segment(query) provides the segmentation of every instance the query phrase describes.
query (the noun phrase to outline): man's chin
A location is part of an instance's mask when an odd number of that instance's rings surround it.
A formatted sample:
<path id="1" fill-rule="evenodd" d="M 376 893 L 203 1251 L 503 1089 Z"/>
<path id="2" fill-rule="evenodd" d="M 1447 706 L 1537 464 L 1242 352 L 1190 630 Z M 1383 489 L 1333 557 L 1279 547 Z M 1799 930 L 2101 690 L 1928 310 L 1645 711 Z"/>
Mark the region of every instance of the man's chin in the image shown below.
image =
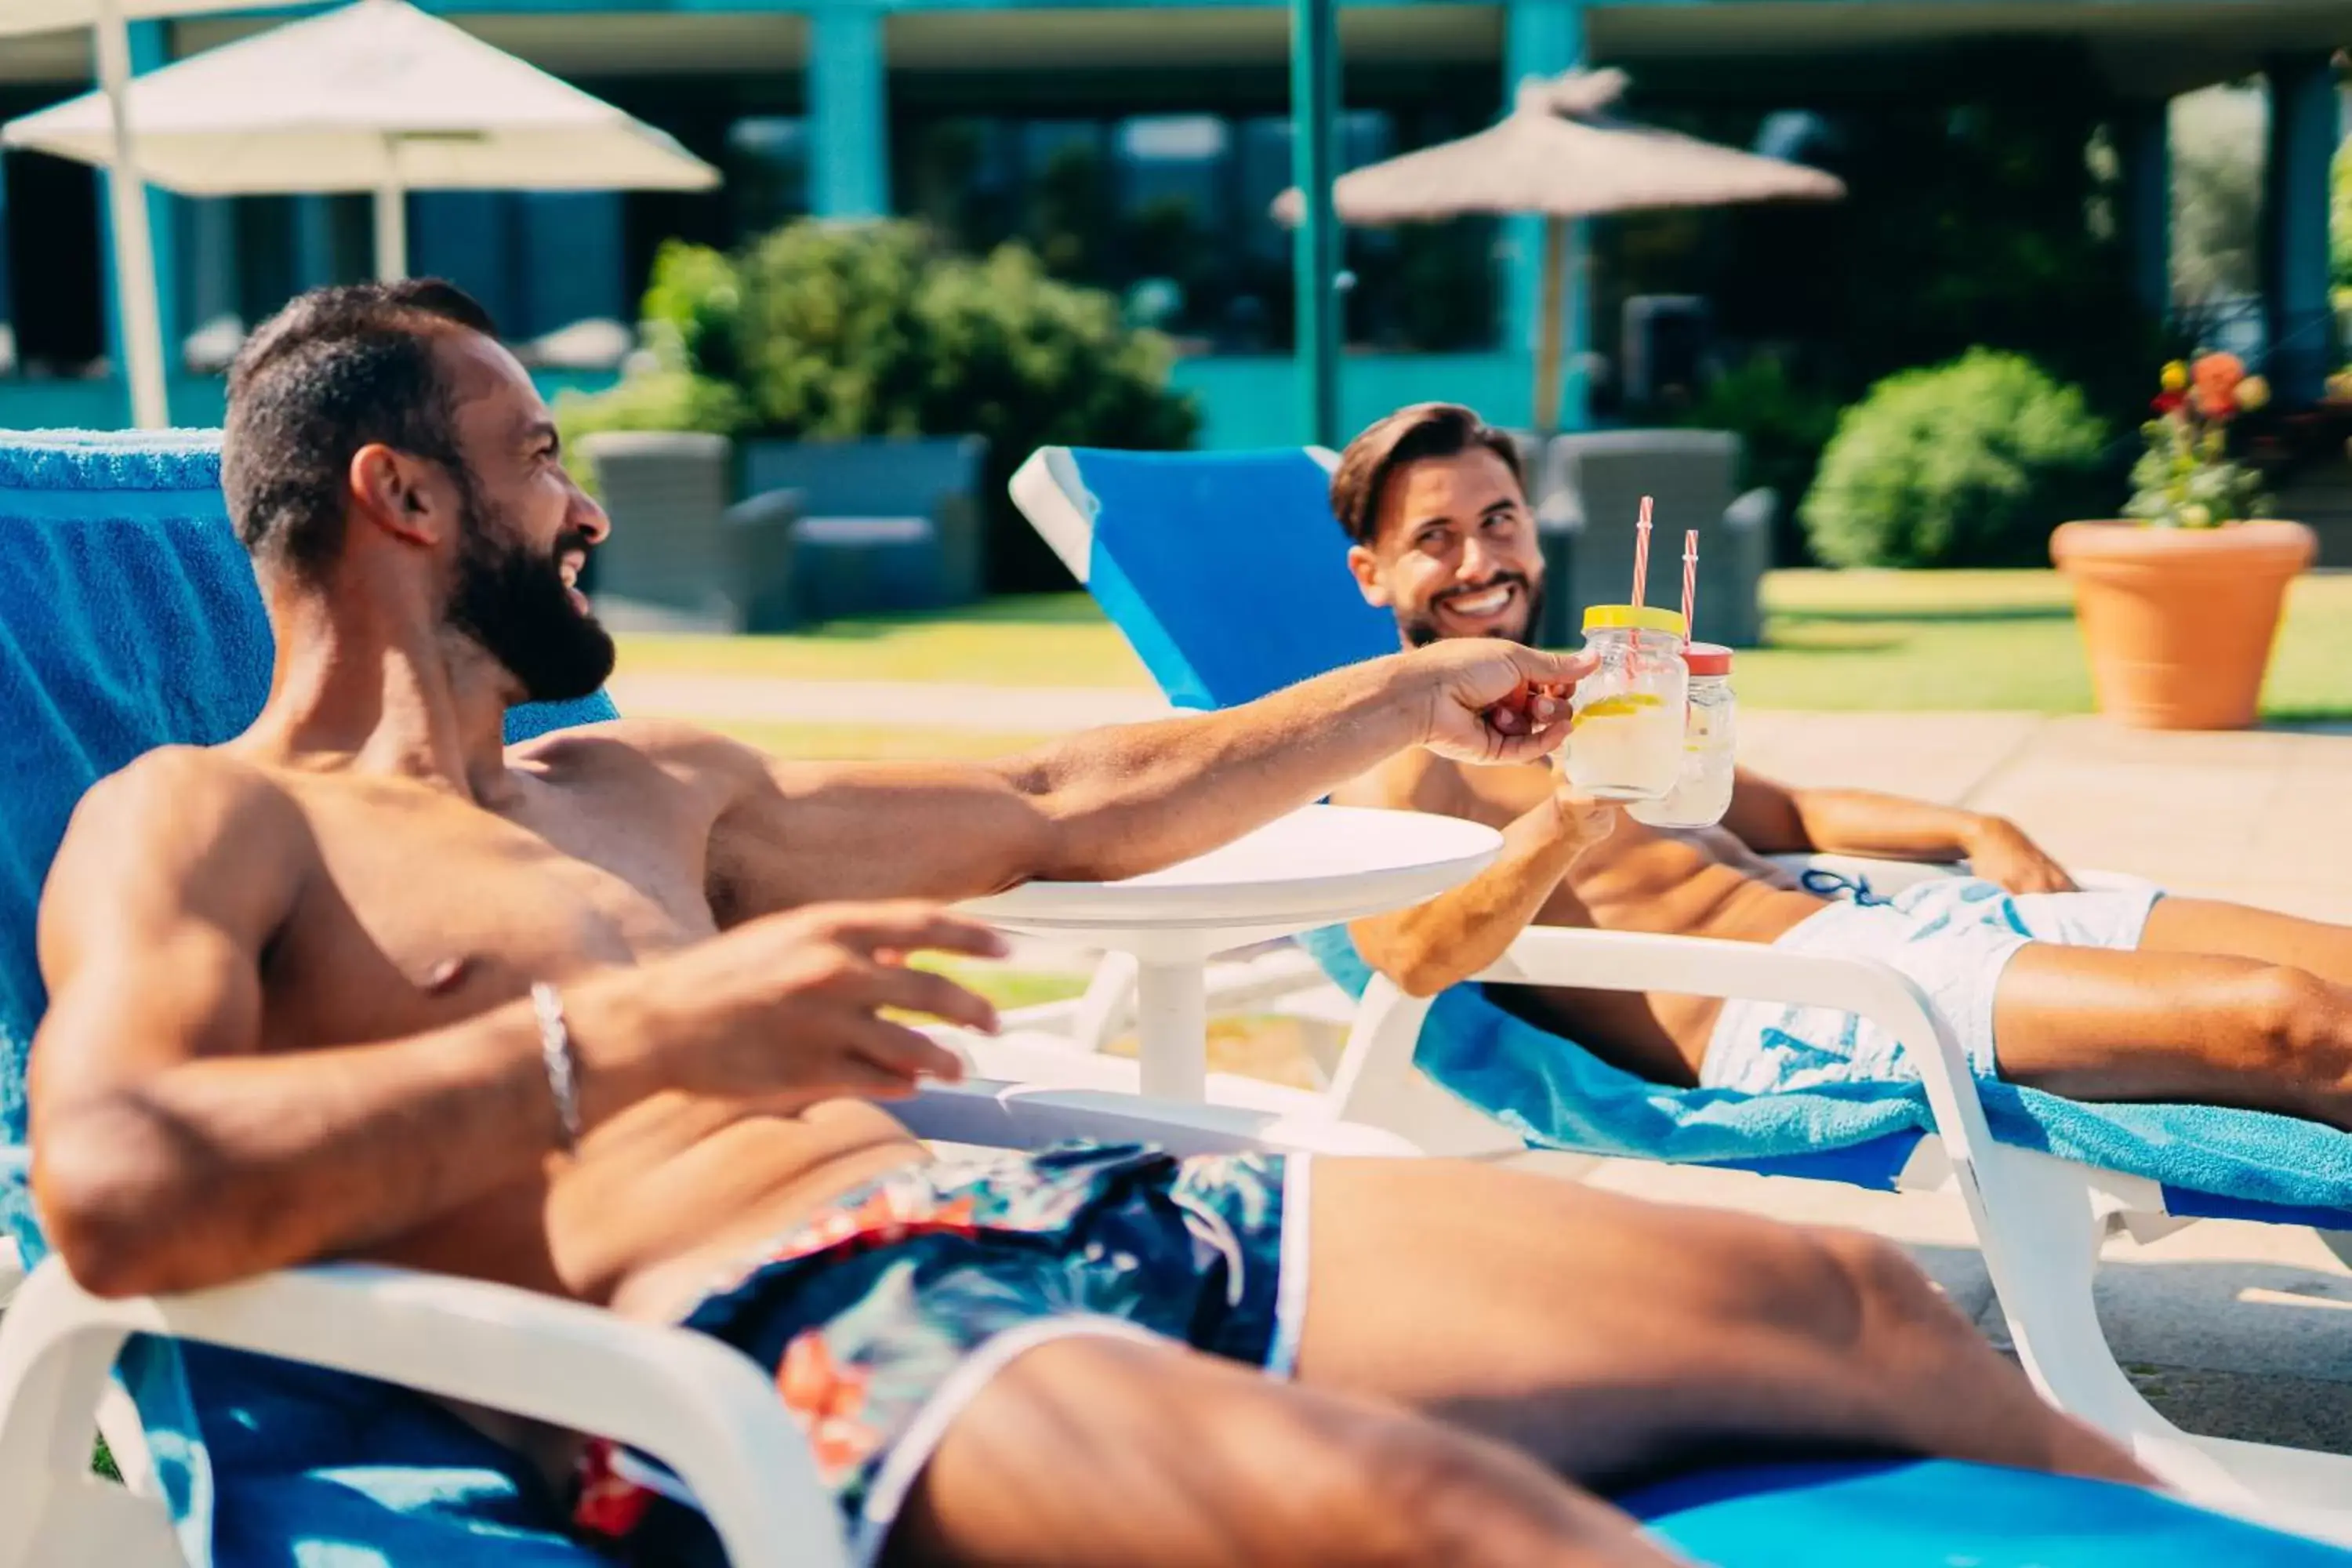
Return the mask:
<path id="1" fill-rule="evenodd" d="M 1400 627 L 1407 646 L 1418 647 L 1441 640 L 1493 639 L 1508 641 L 1526 646 L 1534 646 L 1531 632 L 1531 617 L 1523 617 L 1516 621 L 1480 626 L 1464 626 L 1445 617 L 1417 617 L 1400 620 Z"/>

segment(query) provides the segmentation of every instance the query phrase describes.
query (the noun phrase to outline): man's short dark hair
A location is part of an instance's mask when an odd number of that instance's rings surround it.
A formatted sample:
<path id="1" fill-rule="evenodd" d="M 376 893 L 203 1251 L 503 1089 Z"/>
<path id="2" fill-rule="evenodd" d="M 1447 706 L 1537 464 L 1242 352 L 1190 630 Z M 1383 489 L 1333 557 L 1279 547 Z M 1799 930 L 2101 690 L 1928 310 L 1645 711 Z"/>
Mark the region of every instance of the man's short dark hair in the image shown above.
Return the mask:
<path id="1" fill-rule="evenodd" d="M 341 543 L 345 487 L 352 457 L 363 446 L 377 443 L 446 466 L 462 485 L 467 474 L 455 438 L 455 400 L 435 351 L 435 340 L 458 330 L 496 337 L 495 324 L 481 305 L 446 280 L 422 279 L 322 288 L 299 295 L 261 326 L 241 350 L 229 374 L 222 479 L 227 509 L 246 546 L 258 562 L 313 577 L 334 557 Z"/>
<path id="2" fill-rule="evenodd" d="M 1404 466 L 1422 459 L 1451 458 L 1474 449 L 1486 449 L 1501 459 L 1524 491 L 1525 480 L 1518 450 L 1510 435 L 1486 425 L 1474 410 L 1454 404 L 1427 403 L 1399 409 L 1365 429 L 1344 449 L 1328 488 L 1331 509 L 1342 528 L 1358 544 L 1370 544 L 1377 532 L 1381 499 L 1392 476 Z"/>

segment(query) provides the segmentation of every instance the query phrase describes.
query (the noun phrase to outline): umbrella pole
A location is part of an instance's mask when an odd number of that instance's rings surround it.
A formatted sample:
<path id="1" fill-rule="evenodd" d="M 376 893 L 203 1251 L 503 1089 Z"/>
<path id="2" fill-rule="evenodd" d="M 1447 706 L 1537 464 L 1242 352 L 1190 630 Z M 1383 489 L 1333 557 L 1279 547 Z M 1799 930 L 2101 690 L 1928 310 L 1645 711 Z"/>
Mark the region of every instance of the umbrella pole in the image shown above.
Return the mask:
<path id="1" fill-rule="evenodd" d="M 1544 219 L 1538 337 L 1536 348 L 1535 423 L 1538 433 L 1548 437 L 1558 432 L 1562 388 L 1561 367 L 1568 218 L 1549 216 Z"/>
<path id="2" fill-rule="evenodd" d="M 1339 445 L 1339 360 L 1343 322 L 1338 294 L 1340 247 L 1331 185 L 1336 176 L 1334 130 L 1339 110 L 1339 67 L 1335 0 L 1291 0 L 1291 114 L 1293 132 L 1293 179 L 1304 200 L 1304 217 L 1294 237 L 1296 356 L 1302 377 L 1303 409 L 1308 441 L 1331 447 Z"/>
<path id="3" fill-rule="evenodd" d="M 382 281 L 399 281 L 407 276 L 405 204 L 406 189 L 395 182 L 386 181 L 373 192 L 373 234 L 377 280 Z"/>
<path id="4" fill-rule="evenodd" d="M 108 180 L 115 266 L 119 333 L 130 392 L 133 426 L 144 429 L 164 429 L 170 424 L 161 318 L 145 186 L 140 175 L 129 122 L 130 46 L 120 0 L 98 0 L 94 42 L 101 87 L 108 100 L 115 152 Z"/>

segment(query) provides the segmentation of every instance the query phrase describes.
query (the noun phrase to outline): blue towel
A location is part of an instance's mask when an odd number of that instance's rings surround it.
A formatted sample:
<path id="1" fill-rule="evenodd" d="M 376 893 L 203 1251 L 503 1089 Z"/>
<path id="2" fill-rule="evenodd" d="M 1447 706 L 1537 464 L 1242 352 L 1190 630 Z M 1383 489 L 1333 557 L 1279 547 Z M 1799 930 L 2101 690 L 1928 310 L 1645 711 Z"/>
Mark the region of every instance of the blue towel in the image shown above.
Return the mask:
<path id="1" fill-rule="evenodd" d="M 0 1147 L 23 1142 L 26 1055 L 46 1002 L 33 946 L 40 885 L 76 801 L 90 784 L 157 744 L 225 742 L 248 725 L 268 692 L 273 647 L 249 564 L 227 521 L 220 494 L 217 433 L 110 434 L 45 433 L 0 435 Z M 406 1392 L 219 1352 L 182 1355 L 168 1342 L 134 1340 L 117 1372 L 138 1403 L 190 1563 L 387 1565 L 593 1562 L 564 1542 L 529 1478 L 469 1429 Z M 17 1158 L 0 1159 L 0 1220 L 32 1262 L 43 1254 Z M 508 716 L 509 740 L 614 716 L 603 694 L 582 702 L 519 709 Z M 370 1436 L 331 1442 L 330 1430 Z"/>
<path id="2" fill-rule="evenodd" d="M 1497 1118 L 1534 1146 L 1684 1163 L 1740 1163 L 1817 1154 L 1934 1127 L 1924 1088 L 1916 1083 L 1876 1082 L 1754 1095 L 1727 1090 L 1676 1089 L 1642 1079 L 1504 1010 L 1475 984 L 1444 992 L 1433 1004 L 1416 1051 L 1416 1064 L 1446 1089 Z M 2188 1105 L 2086 1104 L 1981 1078 L 1978 1084 L 1992 1131 L 2000 1141 L 2164 1183 L 2175 1213 L 2220 1213 L 2352 1228 L 2352 1136 L 2310 1122 L 2263 1112 Z M 1343 929 L 1311 932 L 1301 941 L 1336 983 L 1359 996 L 1371 976 Z"/>

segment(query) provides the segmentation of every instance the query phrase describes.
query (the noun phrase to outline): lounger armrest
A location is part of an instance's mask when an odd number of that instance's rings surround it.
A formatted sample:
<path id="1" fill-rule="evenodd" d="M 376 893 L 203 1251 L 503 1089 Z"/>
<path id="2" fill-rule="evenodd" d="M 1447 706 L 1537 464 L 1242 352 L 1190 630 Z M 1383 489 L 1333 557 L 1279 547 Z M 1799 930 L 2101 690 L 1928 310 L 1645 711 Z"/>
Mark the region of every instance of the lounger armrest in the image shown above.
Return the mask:
<path id="1" fill-rule="evenodd" d="M 38 1514 L 42 1487 L 87 1470 L 94 1409 L 125 1336 L 138 1331 L 263 1353 L 379 1380 L 624 1442 L 663 1459 L 691 1487 L 737 1567 L 841 1568 L 847 1563 L 831 1499 L 821 1486 L 804 1441 L 755 1363 L 716 1341 L 681 1330 L 634 1323 L 604 1310 L 495 1285 L 372 1266 L 339 1265 L 289 1270 L 236 1285 L 175 1296 L 104 1300 L 83 1291 L 54 1258 L 33 1271 L 0 1324 L 0 1521 Z M 8 1561 L 9 1528 L 0 1524 L 0 1563 Z"/>
<path id="2" fill-rule="evenodd" d="M 1938 1024 L 1916 984 L 1886 963 L 1873 960 L 1789 952 L 1759 943 L 1696 938 L 1538 927 L 1521 933 L 1498 963 L 1475 978 L 1485 984 L 1558 985 L 1612 991 L 1651 991 L 1822 1007 L 1853 1013 L 1877 1025 L 1907 1049 L 1921 1071 L 1939 1134 L 1957 1164 L 1970 1164 L 1992 1142 L 1972 1073 L 1958 1042 Z"/>
<path id="3" fill-rule="evenodd" d="M 724 519 L 729 525 L 738 527 L 790 527 L 798 521 L 804 510 L 805 492 L 796 489 L 781 489 L 759 493 L 737 502 L 725 510 Z"/>
<path id="4" fill-rule="evenodd" d="M 1828 1007 L 1856 1014 L 1874 1022 L 1908 1048 L 1920 1069 L 1938 1134 L 1953 1163 L 1956 1182 L 1976 1221 L 1983 1222 L 1980 1152 L 1994 1148 L 1974 1079 L 1958 1041 L 1938 1025 L 1917 986 L 1890 966 L 1875 961 L 1790 952 L 1762 944 L 1685 937 L 1539 927 L 1520 933 L 1500 961 L 1473 979 L 1489 984 L 1541 984 L 1610 991 L 1652 991 Z M 1332 1115 L 1383 1125 L 1415 1099 L 1413 1056 L 1432 999 L 1409 996 L 1377 973 L 1367 989 L 1327 1100 Z M 1421 1140 L 1445 1152 L 1441 1134 L 1421 1133 Z"/>
<path id="5" fill-rule="evenodd" d="M 1734 533 L 1768 534 L 1779 510 L 1779 495 L 1769 488 L 1759 487 L 1744 492 L 1728 504 L 1723 515 L 1724 526 Z"/>

